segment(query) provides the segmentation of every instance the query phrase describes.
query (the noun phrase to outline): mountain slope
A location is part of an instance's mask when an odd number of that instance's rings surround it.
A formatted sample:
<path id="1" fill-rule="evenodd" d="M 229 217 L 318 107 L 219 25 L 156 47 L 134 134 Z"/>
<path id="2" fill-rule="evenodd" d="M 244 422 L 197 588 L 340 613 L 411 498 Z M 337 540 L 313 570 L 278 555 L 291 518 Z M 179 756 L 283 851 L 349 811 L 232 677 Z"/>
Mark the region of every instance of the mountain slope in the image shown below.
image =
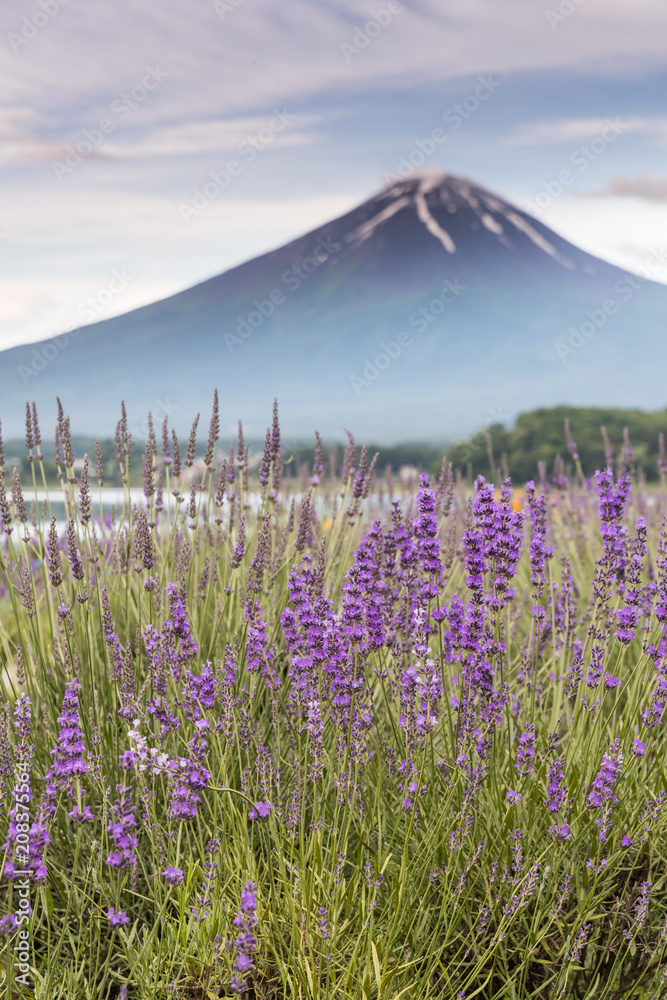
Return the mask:
<path id="1" fill-rule="evenodd" d="M 172 297 L 78 331 L 62 349 L 50 342 L 0 352 L 0 417 L 9 433 L 16 433 L 26 397 L 35 398 L 46 415 L 53 412 L 55 394 L 60 395 L 75 429 L 109 435 L 124 397 L 136 432 L 147 410 L 166 410 L 182 430 L 198 409 L 206 410 L 215 385 L 221 392 L 223 427 L 242 417 L 252 433 L 262 433 L 274 395 L 279 398 L 285 433 L 302 437 L 317 427 L 324 435 L 339 437 L 343 423 L 373 440 L 453 439 L 534 406 L 560 403 L 660 407 L 666 399 L 662 358 L 667 287 L 631 277 L 569 244 L 534 219 L 465 178 L 431 172 L 396 183 L 346 215 L 282 247 Z"/>

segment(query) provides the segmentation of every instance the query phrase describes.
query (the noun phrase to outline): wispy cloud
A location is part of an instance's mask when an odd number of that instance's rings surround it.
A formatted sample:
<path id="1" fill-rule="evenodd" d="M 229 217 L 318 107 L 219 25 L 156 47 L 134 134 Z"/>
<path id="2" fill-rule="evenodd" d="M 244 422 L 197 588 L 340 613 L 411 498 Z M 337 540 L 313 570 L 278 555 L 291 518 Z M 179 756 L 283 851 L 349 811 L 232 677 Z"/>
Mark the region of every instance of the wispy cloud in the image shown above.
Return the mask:
<path id="1" fill-rule="evenodd" d="M 594 118 L 549 119 L 519 124 L 505 139 L 505 144 L 512 146 L 529 146 L 552 145 L 584 141 L 598 136 L 609 124 L 610 118 Z M 624 132 L 639 132 L 644 133 L 662 142 L 667 141 L 667 117 L 656 116 L 644 118 L 632 117 L 628 118 L 615 116 L 611 121 L 620 121 Z"/>
<path id="2" fill-rule="evenodd" d="M 667 202 L 667 175 L 662 177 L 653 177 L 646 174 L 641 174 L 635 177 L 616 176 L 609 181 L 606 188 L 598 192 L 591 192 L 592 195 L 606 196 L 637 197 L 648 201 Z"/>
<path id="3" fill-rule="evenodd" d="M 89 156 L 116 159 L 151 157 L 164 158 L 232 152 L 241 143 L 266 128 L 273 114 L 270 109 L 267 114 L 247 117 L 167 124 L 153 128 L 139 129 L 119 123 Z M 46 137 L 39 134 L 37 116 L 20 109 L 5 109 L 5 129 L 0 116 L 0 163 L 29 163 L 48 162 L 64 159 L 70 149 L 87 134 L 97 129 L 97 123 L 63 137 Z M 289 130 L 275 137 L 275 147 L 302 146 L 317 141 L 317 135 L 312 126 L 324 119 L 322 115 L 299 115 Z"/>

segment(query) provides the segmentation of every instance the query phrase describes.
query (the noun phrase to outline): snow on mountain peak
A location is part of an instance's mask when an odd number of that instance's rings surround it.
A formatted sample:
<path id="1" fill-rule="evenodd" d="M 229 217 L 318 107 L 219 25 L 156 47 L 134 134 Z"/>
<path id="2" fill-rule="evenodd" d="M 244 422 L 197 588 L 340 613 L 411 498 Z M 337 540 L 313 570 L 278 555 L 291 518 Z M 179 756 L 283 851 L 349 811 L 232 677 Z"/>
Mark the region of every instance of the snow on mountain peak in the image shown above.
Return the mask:
<path id="1" fill-rule="evenodd" d="M 477 217 L 486 231 L 494 236 L 508 249 L 513 246 L 512 235 L 519 233 L 529 238 L 538 249 L 569 270 L 577 269 L 575 263 L 560 253 L 554 245 L 533 225 L 528 216 L 507 202 L 466 178 L 436 169 L 414 171 L 404 179 L 395 181 L 365 204 L 372 213 L 369 218 L 345 236 L 348 243 L 358 246 L 373 235 L 377 228 L 404 209 L 413 209 L 420 223 L 440 242 L 447 253 L 454 254 L 458 249 L 442 217 L 442 209 L 452 214 L 463 210 Z M 436 218 L 433 212 L 438 212 L 441 218 Z"/>

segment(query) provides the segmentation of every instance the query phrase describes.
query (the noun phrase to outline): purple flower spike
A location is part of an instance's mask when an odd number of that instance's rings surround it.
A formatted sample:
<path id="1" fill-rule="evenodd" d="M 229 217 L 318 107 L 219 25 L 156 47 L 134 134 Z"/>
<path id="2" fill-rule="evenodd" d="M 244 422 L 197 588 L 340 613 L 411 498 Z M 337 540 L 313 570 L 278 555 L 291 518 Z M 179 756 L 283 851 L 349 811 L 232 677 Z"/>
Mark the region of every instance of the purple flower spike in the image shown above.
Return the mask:
<path id="1" fill-rule="evenodd" d="M 112 906 L 107 911 L 106 915 L 111 926 L 115 927 L 128 924 L 129 920 L 126 910 L 116 912 Z"/>
<path id="2" fill-rule="evenodd" d="M 548 779 L 547 798 L 545 803 L 550 812 L 558 812 L 561 808 L 566 800 L 567 796 L 567 790 L 563 776 L 564 758 L 560 757 L 555 759 L 548 773 Z"/>
<path id="3" fill-rule="evenodd" d="M 233 922 L 235 927 L 239 930 L 239 934 L 233 943 L 237 950 L 237 955 L 234 965 L 236 972 L 232 977 L 230 985 L 231 991 L 235 993 L 243 993 L 247 988 L 247 982 L 242 978 L 244 974 L 254 969 L 254 963 L 252 958 L 257 946 L 256 940 L 253 931 L 258 919 L 255 914 L 257 903 L 257 886 L 250 882 L 244 885 L 241 895 L 239 911 Z"/>
<path id="4" fill-rule="evenodd" d="M 549 829 L 549 833 L 553 836 L 555 840 L 563 842 L 571 839 L 570 825 L 567 822 L 562 824 L 553 824 Z"/>
<path id="5" fill-rule="evenodd" d="M 181 884 L 184 880 L 184 872 L 179 868 L 168 866 L 161 874 L 163 875 L 168 884 L 173 885 Z"/>
<path id="6" fill-rule="evenodd" d="M 274 806 L 267 801 L 258 801 L 254 803 L 254 808 L 251 809 L 249 813 L 249 819 L 253 820 L 260 819 L 264 819 L 268 818 L 270 811 L 274 809 Z"/>
<path id="7" fill-rule="evenodd" d="M 116 787 L 121 797 L 115 801 L 112 807 L 112 820 L 107 827 L 109 838 L 114 844 L 117 850 L 111 850 L 107 858 L 107 864 L 112 867 L 124 869 L 136 864 L 137 860 L 135 852 L 138 842 L 133 829 L 136 825 L 136 821 L 134 813 L 135 808 L 132 804 L 129 796 L 130 788 L 120 784 Z"/>
<path id="8" fill-rule="evenodd" d="M 599 831 L 597 840 L 604 843 L 611 826 L 611 811 L 618 800 L 613 787 L 621 774 L 623 756 L 621 743 L 618 737 L 610 747 L 609 752 L 604 754 L 599 772 L 594 779 L 586 801 L 589 808 L 598 808 L 602 810 L 602 816 L 595 821 Z"/>

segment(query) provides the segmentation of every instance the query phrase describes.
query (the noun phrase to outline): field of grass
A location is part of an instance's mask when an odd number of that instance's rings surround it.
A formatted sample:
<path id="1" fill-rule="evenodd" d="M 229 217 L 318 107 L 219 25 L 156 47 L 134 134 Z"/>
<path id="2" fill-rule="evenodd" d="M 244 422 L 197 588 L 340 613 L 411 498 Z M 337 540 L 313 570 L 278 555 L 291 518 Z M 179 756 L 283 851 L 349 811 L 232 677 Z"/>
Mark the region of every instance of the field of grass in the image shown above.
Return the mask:
<path id="1" fill-rule="evenodd" d="M 649 492 L 620 466 L 585 480 L 571 443 L 576 474 L 536 485 L 458 481 L 445 459 L 440 475 L 401 492 L 388 479 L 376 483 L 373 464 L 352 439 L 338 468 L 324 468 L 318 449 L 307 482 L 285 481 L 276 410 L 259 470 L 248 472 L 243 444 L 219 450 L 217 399 L 206 443 L 198 450 L 195 431 L 182 455 L 169 428 L 149 434 L 143 468 L 144 499 L 106 509 L 93 455 L 76 474 L 66 415 L 58 415 L 61 490 L 30 506 L 42 480 L 41 438 L 31 409 L 25 437 L 31 476 L 0 475 L 0 802 L 0 990 L 3 997 L 154 1000 L 214 998 L 380 1000 L 661 997 L 667 987 L 667 786 L 664 723 L 667 694 L 667 494 L 662 486 Z M 129 485 L 131 446 L 124 416 L 117 427 L 116 452 L 121 479 Z"/>

